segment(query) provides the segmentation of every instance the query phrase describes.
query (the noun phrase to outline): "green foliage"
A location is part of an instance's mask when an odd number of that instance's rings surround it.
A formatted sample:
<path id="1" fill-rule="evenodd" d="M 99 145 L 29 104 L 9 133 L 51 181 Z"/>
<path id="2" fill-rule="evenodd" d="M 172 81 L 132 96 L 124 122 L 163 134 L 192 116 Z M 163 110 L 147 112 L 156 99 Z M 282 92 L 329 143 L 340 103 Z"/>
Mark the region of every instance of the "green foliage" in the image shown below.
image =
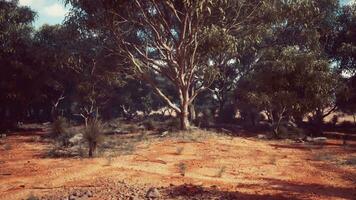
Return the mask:
<path id="1" fill-rule="evenodd" d="M 289 117 L 299 116 L 304 116 L 308 113 L 320 108 L 324 109 L 333 105 L 334 101 L 333 97 L 338 86 L 337 81 L 337 76 L 330 70 L 328 61 L 317 53 L 313 52 L 305 52 L 300 50 L 298 46 L 289 46 L 280 50 L 274 49 L 269 49 L 259 63 L 259 67 L 252 73 L 239 83 L 237 94 L 238 101 L 257 110 L 262 110 L 266 112 L 271 123 L 274 133 L 278 136 L 278 130 L 281 122 Z"/>

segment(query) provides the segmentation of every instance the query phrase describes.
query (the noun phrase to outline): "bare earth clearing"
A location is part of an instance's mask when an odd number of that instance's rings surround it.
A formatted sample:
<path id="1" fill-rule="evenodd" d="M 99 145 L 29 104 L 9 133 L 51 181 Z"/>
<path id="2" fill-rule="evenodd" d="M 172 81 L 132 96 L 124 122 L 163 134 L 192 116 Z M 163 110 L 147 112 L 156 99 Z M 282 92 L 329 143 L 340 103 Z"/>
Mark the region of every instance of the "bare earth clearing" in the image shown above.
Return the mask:
<path id="1" fill-rule="evenodd" d="M 355 165 L 342 164 L 345 159 L 356 155 L 355 143 L 343 146 L 341 140 L 329 140 L 325 146 L 292 143 L 285 141 L 264 141 L 251 138 L 216 136 L 212 136 L 198 142 L 188 141 L 171 138 L 164 139 L 154 138 L 148 143 L 144 141 L 137 146 L 135 152 L 130 155 L 123 155 L 115 157 L 108 164 L 108 158 L 81 159 L 77 158 L 65 158 L 55 159 L 45 157 L 50 145 L 42 141 L 38 141 L 31 139 L 36 135 L 43 135 L 43 132 L 23 132 L 10 134 L 4 141 L 11 145 L 10 149 L 4 147 L 4 142 L 0 147 L 0 199 L 4 200 L 19 199 L 24 199 L 31 194 L 48 199 L 69 199 L 67 195 L 74 194 L 79 199 L 145 199 L 146 192 L 151 187 L 157 188 L 160 194 L 160 199 L 356 199 L 356 170 Z M 179 166 L 183 162 L 185 166 L 185 176 L 180 175 L 182 170 Z M 78 197 L 85 191 L 90 193 L 89 197 Z M 182 151 L 177 153 L 179 147 Z"/>

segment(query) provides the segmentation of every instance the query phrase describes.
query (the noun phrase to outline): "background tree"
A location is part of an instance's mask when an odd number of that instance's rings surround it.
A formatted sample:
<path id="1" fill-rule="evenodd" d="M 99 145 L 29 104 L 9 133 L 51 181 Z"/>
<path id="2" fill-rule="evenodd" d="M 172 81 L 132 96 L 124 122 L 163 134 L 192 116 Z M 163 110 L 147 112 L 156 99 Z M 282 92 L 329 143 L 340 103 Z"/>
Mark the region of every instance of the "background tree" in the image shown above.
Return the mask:
<path id="1" fill-rule="evenodd" d="M 23 120 L 26 115 L 26 109 L 32 102 L 27 100 L 35 100 L 32 95 L 37 89 L 32 82 L 35 81 L 36 72 L 31 67 L 32 63 L 31 56 L 31 47 L 32 43 L 31 38 L 32 28 L 31 24 L 35 17 L 35 12 L 26 7 L 17 6 L 18 1 L 10 1 L 0 0 L 0 64 L 1 68 L 0 75 L 0 115 L 3 119 L 7 119 L 12 121 Z"/>

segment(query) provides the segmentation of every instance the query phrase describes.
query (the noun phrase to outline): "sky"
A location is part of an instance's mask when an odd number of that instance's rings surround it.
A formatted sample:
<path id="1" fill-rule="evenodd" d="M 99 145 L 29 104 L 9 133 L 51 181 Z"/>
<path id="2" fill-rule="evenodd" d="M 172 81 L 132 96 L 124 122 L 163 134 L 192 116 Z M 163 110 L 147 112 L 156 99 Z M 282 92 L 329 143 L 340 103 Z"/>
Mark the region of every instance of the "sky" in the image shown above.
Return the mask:
<path id="1" fill-rule="evenodd" d="M 37 28 L 43 25 L 44 24 L 51 24 L 49 25 L 57 24 L 61 24 L 64 19 L 66 14 L 69 10 L 69 7 L 65 7 L 62 0 L 19 0 L 19 4 L 22 6 L 27 6 L 31 8 L 33 10 L 37 12 L 37 17 L 34 23 L 35 27 Z"/>
<path id="2" fill-rule="evenodd" d="M 35 27 L 38 28 L 44 24 L 51 24 L 49 25 L 57 24 L 61 24 L 64 19 L 67 12 L 69 11 L 69 7 L 65 7 L 62 0 L 19 0 L 19 4 L 23 6 L 28 6 L 33 10 L 37 12 L 37 17 L 34 23 Z M 342 5 L 343 4 L 348 4 L 355 3 L 356 1 L 356 0 L 341 0 Z"/>

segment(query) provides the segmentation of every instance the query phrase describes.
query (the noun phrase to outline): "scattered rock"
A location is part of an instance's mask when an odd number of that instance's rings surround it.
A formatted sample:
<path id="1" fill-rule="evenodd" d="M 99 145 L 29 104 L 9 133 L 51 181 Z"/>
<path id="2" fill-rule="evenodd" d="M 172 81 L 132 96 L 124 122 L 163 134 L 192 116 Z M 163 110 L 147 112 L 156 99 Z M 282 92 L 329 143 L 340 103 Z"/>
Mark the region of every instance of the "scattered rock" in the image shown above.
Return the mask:
<path id="1" fill-rule="evenodd" d="M 159 192 L 156 188 L 153 187 L 149 189 L 146 195 L 147 198 L 154 198 L 152 199 L 159 198 L 160 197 L 160 193 Z"/>
<path id="2" fill-rule="evenodd" d="M 160 137 L 166 137 L 164 136 L 168 135 L 169 132 L 167 131 L 165 131 L 161 133 Z"/>
<path id="3" fill-rule="evenodd" d="M 68 198 L 68 200 L 77 200 L 76 196 L 74 195 L 70 195 Z"/>
<path id="4" fill-rule="evenodd" d="M 268 139 L 268 137 L 264 134 L 258 134 L 257 137 L 259 139 Z"/>
<path id="5" fill-rule="evenodd" d="M 118 125 L 113 123 L 112 123 L 108 125 L 110 126 L 109 127 L 114 129 L 118 128 Z"/>
<path id="6" fill-rule="evenodd" d="M 313 142 L 313 138 L 308 136 L 307 136 L 305 140 L 308 142 Z"/>

